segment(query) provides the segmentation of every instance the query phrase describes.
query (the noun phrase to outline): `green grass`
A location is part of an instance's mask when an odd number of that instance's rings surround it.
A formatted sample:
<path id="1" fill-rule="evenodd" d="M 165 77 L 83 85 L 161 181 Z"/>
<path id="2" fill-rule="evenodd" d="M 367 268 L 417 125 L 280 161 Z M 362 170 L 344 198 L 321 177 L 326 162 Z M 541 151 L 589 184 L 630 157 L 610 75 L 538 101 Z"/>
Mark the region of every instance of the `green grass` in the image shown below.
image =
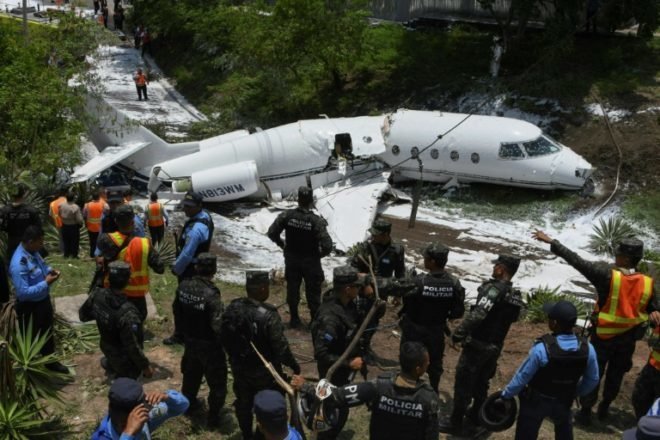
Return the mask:
<path id="1" fill-rule="evenodd" d="M 643 191 L 631 192 L 627 194 L 622 206 L 627 219 L 646 226 L 653 230 L 656 234 L 660 234 L 660 192 L 654 189 L 650 189 Z"/>

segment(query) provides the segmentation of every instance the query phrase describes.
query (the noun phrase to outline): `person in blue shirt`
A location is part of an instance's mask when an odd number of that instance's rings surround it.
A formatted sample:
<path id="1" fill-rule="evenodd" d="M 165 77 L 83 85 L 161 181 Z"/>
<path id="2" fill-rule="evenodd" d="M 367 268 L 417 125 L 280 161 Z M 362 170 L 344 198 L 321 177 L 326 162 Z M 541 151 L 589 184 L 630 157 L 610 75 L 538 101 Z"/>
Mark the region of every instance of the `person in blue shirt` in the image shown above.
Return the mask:
<path id="1" fill-rule="evenodd" d="M 194 264 L 198 255 L 205 252 L 209 252 L 214 229 L 213 221 L 209 213 L 202 208 L 203 197 L 189 190 L 180 204 L 187 218 L 176 244 L 177 256 L 171 271 L 177 276 L 179 283 L 195 276 Z M 177 291 L 172 305 L 174 320 L 174 332 L 171 336 L 163 340 L 164 345 L 183 344 L 183 337 L 181 333 L 180 316 L 180 308 Z"/>
<path id="2" fill-rule="evenodd" d="M 258 431 L 262 434 L 265 440 L 302 440 L 301 434 L 294 428 L 287 424 L 287 405 L 284 397 L 280 392 L 272 390 L 264 390 L 257 393 L 254 398 L 254 405 L 253 409 L 256 417 Z"/>
<path id="3" fill-rule="evenodd" d="M 520 411 L 518 415 L 515 440 L 533 440 L 537 438 L 539 430 L 544 418 L 550 417 L 555 425 L 555 439 L 573 440 L 571 405 L 576 396 L 582 396 L 590 392 L 598 385 L 599 373 L 595 350 L 586 338 L 578 337 L 572 332 L 577 319 L 577 311 L 574 305 L 566 300 L 544 305 L 544 309 L 549 319 L 548 325 L 552 333 L 545 335 L 538 339 L 524 362 L 501 394 L 501 399 L 510 399 L 517 395 L 520 395 Z"/>
<path id="4" fill-rule="evenodd" d="M 142 385 L 134 379 L 126 378 L 118 378 L 113 383 L 109 391 L 109 411 L 91 437 L 92 440 L 132 440 L 151 439 L 151 434 L 168 419 L 181 415 L 188 409 L 189 401 L 177 391 L 169 390 L 164 393 L 160 392 L 144 392 Z"/>
<path id="5" fill-rule="evenodd" d="M 50 267 L 43 259 L 39 252 L 43 245 L 44 233 L 40 226 L 31 225 L 25 229 L 22 241 L 14 253 L 9 266 L 9 274 L 15 289 L 16 299 L 15 309 L 20 325 L 26 328 L 31 320 L 33 328 L 33 334 L 50 332 L 51 336 L 47 340 L 40 351 L 43 356 L 55 353 L 55 345 L 52 337 L 53 319 L 54 313 L 49 293 L 50 285 L 59 279 L 60 272 Z M 58 362 L 53 362 L 46 365 L 48 369 L 60 373 L 69 374 L 68 368 Z"/>

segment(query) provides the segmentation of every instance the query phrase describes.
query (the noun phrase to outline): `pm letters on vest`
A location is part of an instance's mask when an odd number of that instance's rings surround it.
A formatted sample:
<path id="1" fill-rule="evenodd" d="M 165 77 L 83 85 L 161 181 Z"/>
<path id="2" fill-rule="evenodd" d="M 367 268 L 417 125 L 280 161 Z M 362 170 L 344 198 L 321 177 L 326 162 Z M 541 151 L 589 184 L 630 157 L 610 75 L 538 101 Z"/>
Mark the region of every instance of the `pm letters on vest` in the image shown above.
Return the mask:
<path id="1" fill-rule="evenodd" d="M 408 417 L 423 419 L 423 407 L 421 403 L 399 400 L 383 395 L 382 395 L 378 403 L 378 409 L 385 412 L 397 415 Z"/>
<path id="2" fill-rule="evenodd" d="M 422 296 L 426 297 L 439 298 L 453 297 L 453 286 L 436 286 L 424 285 L 423 288 Z"/>

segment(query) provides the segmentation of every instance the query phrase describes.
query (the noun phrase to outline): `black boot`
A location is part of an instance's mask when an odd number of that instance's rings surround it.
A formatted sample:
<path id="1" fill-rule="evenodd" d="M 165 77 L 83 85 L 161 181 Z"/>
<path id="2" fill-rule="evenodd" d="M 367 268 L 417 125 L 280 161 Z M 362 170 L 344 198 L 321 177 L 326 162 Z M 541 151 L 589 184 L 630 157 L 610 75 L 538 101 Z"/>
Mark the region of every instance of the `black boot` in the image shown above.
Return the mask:
<path id="1" fill-rule="evenodd" d="M 584 426 L 590 426 L 592 421 L 592 414 L 591 407 L 585 407 L 583 406 L 575 415 L 574 419 L 577 424 Z"/>
<path id="2" fill-rule="evenodd" d="M 606 420 L 609 416 L 609 408 L 610 404 L 609 402 L 601 401 L 602 402 L 598 405 L 597 412 L 597 416 L 598 420 L 602 421 Z"/>

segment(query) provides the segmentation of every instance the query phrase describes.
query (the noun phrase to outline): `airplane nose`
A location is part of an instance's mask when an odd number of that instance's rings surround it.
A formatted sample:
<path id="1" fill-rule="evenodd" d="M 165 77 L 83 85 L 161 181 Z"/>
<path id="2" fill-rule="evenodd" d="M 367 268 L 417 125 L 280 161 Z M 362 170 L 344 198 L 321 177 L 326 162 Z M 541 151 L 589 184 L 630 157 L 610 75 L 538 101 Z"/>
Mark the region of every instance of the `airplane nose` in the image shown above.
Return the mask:
<path id="1" fill-rule="evenodd" d="M 583 187 L 590 177 L 593 172 L 593 166 L 581 156 L 566 147 L 565 146 L 557 159 L 551 181 L 557 188 L 570 189 L 579 189 Z"/>

